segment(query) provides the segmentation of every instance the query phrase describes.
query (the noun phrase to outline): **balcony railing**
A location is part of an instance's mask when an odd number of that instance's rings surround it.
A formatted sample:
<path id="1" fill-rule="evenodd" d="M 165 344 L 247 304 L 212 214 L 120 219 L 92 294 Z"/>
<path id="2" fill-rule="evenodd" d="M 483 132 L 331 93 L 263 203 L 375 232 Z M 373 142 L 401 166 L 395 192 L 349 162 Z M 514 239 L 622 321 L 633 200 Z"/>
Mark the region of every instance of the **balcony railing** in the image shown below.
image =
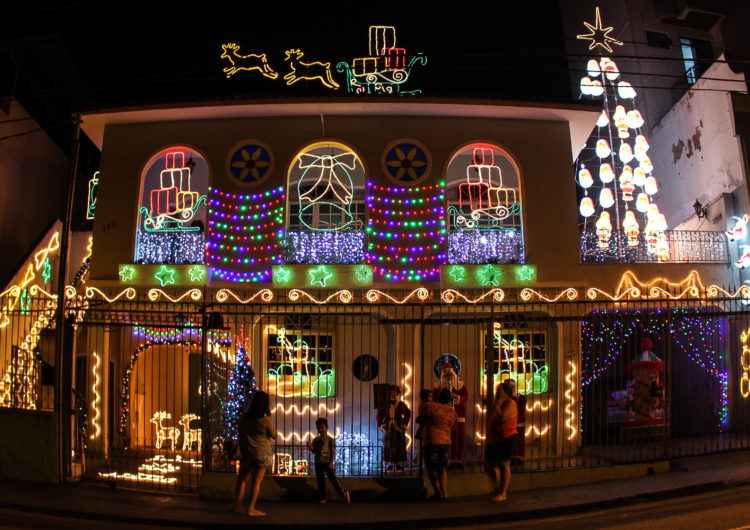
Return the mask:
<path id="1" fill-rule="evenodd" d="M 680 263 L 729 263 L 729 255 L 726 235 L 722 232 L 673 230 L 665 232 L 668 249 L 668 255 L 666 259 L 660 259 L 657 254 L 649 251 L 644 234 L 639 234 L 637 246 L 629 246 L 627 237 L 623 232 L 613 231 L 608 243 L 609 247 L 604 249 L 599 247 L 599 239 L 595 231 L 585 231 L 580 234 L 580 254 L 582 263 L 648 263 L 657 262 Z"/>

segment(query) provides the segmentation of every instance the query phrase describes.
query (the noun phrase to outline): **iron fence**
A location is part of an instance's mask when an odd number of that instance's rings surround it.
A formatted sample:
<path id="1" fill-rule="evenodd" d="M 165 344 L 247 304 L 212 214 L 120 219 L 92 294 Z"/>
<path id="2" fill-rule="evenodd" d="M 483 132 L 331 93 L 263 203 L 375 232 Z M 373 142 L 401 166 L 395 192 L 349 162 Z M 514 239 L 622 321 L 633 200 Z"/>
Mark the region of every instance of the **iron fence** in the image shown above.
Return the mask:
<path id="1" fill-rule="evenodd" d="M 454 405 L 462 418 L 454 436 L 451 472 L 481 472 L 486 434 L 486 405 L 499 381 L 513 377 L 518 388 L 520 442 L 513 462 L 518 473 L 591 467 L 749 448 L 750 321 L 743 298 L 728 290 L 638 292 L 636 298 L 611 299 L 586 290 L 517 290 L 478 292 L 425 291 L 340 293 L 280 291 L 261 296 L 258 291 L 229 296 L 206 292 L 196 302 L 187 297 L 176 303 L 164 298 L 108 301 L 96 296 L 85 301 L 85 314 L 75 330 L 74 388 L 77 392 L 74 443 L 86 478 L 158 488 L 196 489 L 204 471 L 234 472 L 236 465 L 228 441 L 236 437 L 236 420 L 252 387 L 271 395 L 271 414 L 279 435 L 274 447 L 273 474 L 307 476 L 313 458 L 305 444 L 316 435 L 315 419 L 325 417 L 337 442 L 336 467 L 341 476 L 415 476 L 421 472 L 416 420 L 422 388 L 431 392 L 441 384 L 440 369 L 447 361 L 458 374 Z M 19 376 L 13 361 L 15 338 L 46 311 L 41 299 L 32 302 L 29 315 L 11 314 L 2 336 L 5 406 L 49 408 L 40 374 Z M 377 418 L 389 406 L 387 389 L 396 384 L 411 416 L 404 429 L 405 453 L 384 435 L 391 425 Z M 45 326 L 32 353 L 45 359 Z M 23 398 L 13 390 L 31 385 L 42 390 Z"/>

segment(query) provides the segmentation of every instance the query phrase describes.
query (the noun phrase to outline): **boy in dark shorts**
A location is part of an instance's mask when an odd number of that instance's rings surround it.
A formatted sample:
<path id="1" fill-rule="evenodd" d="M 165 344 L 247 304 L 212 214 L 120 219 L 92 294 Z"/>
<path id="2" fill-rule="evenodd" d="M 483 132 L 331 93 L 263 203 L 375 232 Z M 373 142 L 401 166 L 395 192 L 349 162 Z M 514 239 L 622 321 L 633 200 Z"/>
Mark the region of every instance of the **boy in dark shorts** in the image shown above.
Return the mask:
<path id="1" fill-rule="evenodd" d="M 343 489 L 335 474 L 334 462 L 335 460 L 335 439 L 328 434 L 328 426 L 326 418 L 320 418 L 316 421 L 316 425 L 319 435 L 312 440 L 312 442 L 307 442 L 308 448 L 315 454 L 315 468 L 320 498 L 320 503 L 327 503 L 327 498 L 326 491 L 325 476 L 328 476 L 329 480 L 339 496 L 350 504 L 350 492 Z"/>

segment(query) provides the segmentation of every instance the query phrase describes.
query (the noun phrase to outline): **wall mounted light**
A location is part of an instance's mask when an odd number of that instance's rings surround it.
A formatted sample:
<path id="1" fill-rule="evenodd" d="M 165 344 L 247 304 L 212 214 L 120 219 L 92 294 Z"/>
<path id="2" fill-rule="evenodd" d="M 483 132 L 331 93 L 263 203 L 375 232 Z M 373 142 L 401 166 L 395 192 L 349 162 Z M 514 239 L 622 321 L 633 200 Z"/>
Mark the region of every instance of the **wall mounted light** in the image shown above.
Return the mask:
<path id="1" fill-rule="evenodd" d="M 693 206 L 695 212 L 698 219 L 706 218 L 707 216 L 707 207 L 703 206 L 697 198 Z"/>

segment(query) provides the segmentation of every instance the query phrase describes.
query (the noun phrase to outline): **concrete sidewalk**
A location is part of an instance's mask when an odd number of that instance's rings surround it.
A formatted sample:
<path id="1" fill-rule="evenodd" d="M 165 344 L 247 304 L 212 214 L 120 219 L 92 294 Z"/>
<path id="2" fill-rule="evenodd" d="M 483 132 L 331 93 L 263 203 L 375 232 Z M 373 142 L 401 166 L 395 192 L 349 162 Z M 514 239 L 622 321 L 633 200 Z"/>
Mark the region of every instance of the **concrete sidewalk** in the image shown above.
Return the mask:
<path id="1" fill-rule="evenodd" d="M 24 511 L 98 521 L 103 526 L 108 521 L 126 523 L 193 528 L 232 526 L 276 527 L 283 526 L 318 527 L 341 527 L 356 524 L 360 527 L 376 527 L 386 524 L 392 527 L 424 528 L 533 519 L 701 493 L 750 483 L 750 450 L 711 456 L 676 459 L 667 473 L 560 488 L 540 489 L 511 493 L 507 502 L 494 504 L 485 497 L 453 499 L 443 502 L 381 502 L 344 504 L 335 499 L 324 505 L 304 502 L 260 502 L 257 507 L 269 515 L 253 518 L 229 512 L 231 502 L 202 499 L 194 496 L 131 491 L 90 484 L 71 484 L 55 486 L 13 482 L 0 482 L 0 507 Z"/>

